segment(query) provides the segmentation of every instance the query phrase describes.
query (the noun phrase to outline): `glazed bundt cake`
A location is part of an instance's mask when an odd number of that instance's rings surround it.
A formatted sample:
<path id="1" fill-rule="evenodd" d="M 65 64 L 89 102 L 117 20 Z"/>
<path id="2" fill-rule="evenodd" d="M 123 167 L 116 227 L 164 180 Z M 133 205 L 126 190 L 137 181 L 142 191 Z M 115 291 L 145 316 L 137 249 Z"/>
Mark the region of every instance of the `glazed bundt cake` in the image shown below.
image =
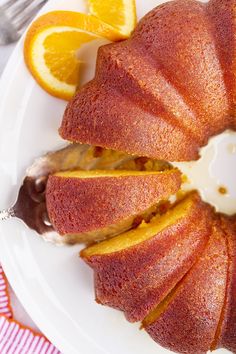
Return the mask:
<path id="1" fill-rule="evenodd" d="M 142 321 L 142 326 L 156 342 L 173 351 L 189 354 L 200 354 L 222 347 L 236 353 L 236 218 L 218 214 L 194 192 L 186 196 L 178 194 L 176 202 L 168 205 L 162 214 L 159 209 L 169 196 L 177 192 L 180 186 L 180 176 L 175 169 L 153 172 L 153 159 L 171 161 L 189 161 L 199 158 L 199 148 L 206 145 L 209 138 L 227 129 L 235 129 L 236 82 L 235 77 L 236 59 L 236 0 L 210 0 L 207 4 L 192 0 L 176 0 L 164 4 L 154 9 L 141 20 L 129 40 L 100 47 L 98 54 L 95 78 L 79 90 L 66 109 L 60 129 L 61 136 L 67 140 L 115 150 L 124 158 L 124 153 L 148 159 L 149 169 L 143 168 L 143 160 L 137 171 L 135 158 L 119 164 L 120 171 L 109 172 L 106 168 L 99 168 L 107 171 L 61 173 L 50 177 L 47 186 L 47 205 L 50 218 L 56 230 L 63 235 L 87 242 L 112 237 L 89 246 L 81 252 L 81 257 L 94 271 L 96 302 L 123 311 L 129 322 Z"/>
<path id="2" fill-rule="evenodd" d="M 46 189 L 46 197 L 47 209 L 50 220 L 54 228 L 60 235 L 65 236 L 67 241 L 74 242 L 89 242 L 103 239 L 125 231 L 131 228 L 134 223 L 150 217 L 152 213 L 157 212 L 157 208 L 173 194 L 177 193 L 181 184 L 181 173 L 176 169 L 159 172 L 135 171 L 83 171 L 61 172 L 49 177 Z"/>
<path id="3" fill-rule="evenodd" d="M 122 42 L 103 46 L 99 49 L 95 78 L 81 89 L 67 106 L 60 130 L 61 136 L 66 140 L 91 144 L 144 156 L 171 161 L 184 161 L 197 159 L 200 147 L 206 144 L 210 137 L 221 132 L 227 128 L 235 128 L 235 97 L 236 93 L 235 82 L 235 44 L 236 22 L 234 14 L 235 8 L 235 0 L 212 0 L 205 4 L 194 0 L 179 0 L 163 4 L 154 9 L 141 20 L 130 39 Z"/>
<path id="4" fill-rule="evenodd" d="M 198 194 L 194 193 L 180 202 L 165 214 L 153 220 L 148 224 L 142 224 L 136 229 L 89 247 L 81 252 L 81 256 L 90 267 L 94 270 L 96 301 L 123 311 L 130 322 L 142 320 L 143 326 L 153 339 L 165 347 L 177 352 L 197 354 L 206 352 L 221 347 L 227 348 L 235 352 L 236 347 L 235 322 L 236 318 L 235 303 L 235 282 L 236 222 L 232 223 L 229 218 L 215 214 L 209 205 L 203 203 Z"/>

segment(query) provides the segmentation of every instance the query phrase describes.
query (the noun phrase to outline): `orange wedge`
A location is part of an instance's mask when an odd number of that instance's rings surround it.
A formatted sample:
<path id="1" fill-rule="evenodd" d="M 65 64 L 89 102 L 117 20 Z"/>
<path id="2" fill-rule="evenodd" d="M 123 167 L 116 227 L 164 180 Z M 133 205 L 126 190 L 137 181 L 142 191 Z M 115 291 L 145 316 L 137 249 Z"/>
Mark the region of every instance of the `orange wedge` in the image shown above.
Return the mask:
<path id="1" fill-rule="evenodd" d="M 116 41 L 123 38 L 116 29 L 93 16 L 71 11 L 54 11 L 46 14 L 38 18 L 31 26 L 28 31 L 25 39 L 24 50 L 25 63 L 36 80 L 45 90 L 54 96 L 68 100 L 74 95 L 78 82 L 80 62 L 78 55 L 78 50 L 84 45 L 92 41 L 105 38 L 111 41 Z"/>
<path id="2" fill-rule="evenodd" d="M 105 22 L 112 26 L 118 30 L 120 34 L 128 38 L 136 25 L 137 20 L 136 13 L 136 9 L 135 0 L 88 0 L 90 13 Z"/>

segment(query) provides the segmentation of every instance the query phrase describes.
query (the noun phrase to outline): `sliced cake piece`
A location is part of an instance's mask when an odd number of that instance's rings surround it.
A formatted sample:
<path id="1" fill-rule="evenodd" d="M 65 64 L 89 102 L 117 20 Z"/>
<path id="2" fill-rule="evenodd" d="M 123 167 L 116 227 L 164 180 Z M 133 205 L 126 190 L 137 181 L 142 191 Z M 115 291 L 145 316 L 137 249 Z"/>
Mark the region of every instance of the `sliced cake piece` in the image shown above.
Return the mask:
<path id="1" fill-rule="evenodd" d="M 228 243 L 229 260 L 228 275 L 228 281 L 225 302 L 224 310 L 222 314 L 222 317 L 218 332 L 218 338 L 216 338 L 215 348 L 226 348 L 234 353 L 236 352 L 236 217 L 227 218 L 223 216 L 222 219 L 222 226 L 224 229 L 227 237 Z"/>
<path id="2" fill-rule="evenodd" d="M 97 240 L 126 231 L 132 227 L 133 223 L 137 221 L 137 217 L 146 217 L 155 212 L 159 203 L 178 191 L 181 183 L 181 175 L 178 170 L 173 169 L 168 171 L 158 172 L 124 171 L 85 171 L 63 172 L 50 176 L 47 184 L 46 193 L 46 201 L 49 218 L 56 231 L 61 235 L 67 235 L 69 239 L 75 242 L 89 242 Z"/>
<path id="3" fill-rule="evenodd" d="M 224 303 L 227 279 L 227 269 L 228 261 L 227 242 L 225 234 L 222 230 L 218 218 L 213 225 L 211 236 L 204 252 L 199 254 L 200 258 L 197 262 L 179 284 L 155 310 L 144 320 L 143 325 L 154 340 L 170 350 L 182 353 L 205 353 L 212 348 L 214 342 L 221 316 Z"/>
<path id="4" fill-rule="evenodd" d="M 100 303 L 116 308 L 125 312 L 127 319 L 132 322 L 142 320 L 174 287 L 192 266 L 206 246 L 210 232 L 209 221 L 212 217 L 211 209 L 202 202 L 197 194 L 193 193 L 162 216 L 155 218 L 149 223 L 143 223 L 136 229 L 90 247 L 81 252 L 81 256 L 95 272 L 95 284 L 96 300 Z"/>

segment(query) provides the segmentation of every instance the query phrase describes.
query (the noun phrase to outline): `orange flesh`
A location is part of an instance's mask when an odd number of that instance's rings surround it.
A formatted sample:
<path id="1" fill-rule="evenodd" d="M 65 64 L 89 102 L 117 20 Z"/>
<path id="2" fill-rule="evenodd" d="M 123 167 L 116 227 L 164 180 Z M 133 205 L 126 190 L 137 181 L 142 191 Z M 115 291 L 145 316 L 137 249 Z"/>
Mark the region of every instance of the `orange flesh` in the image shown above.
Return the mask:
<path id="1" fill-rule="evenodd" d="M 51 34 L 45 39 L 44 44 L 45 51 L 44 58 L 47 66 L 55 78 L 68 84 L 77 85 L 79 77 L 79 69 L 80 63 L 77 57 L 76 58 L 76 53 L 80 46 L 93 40 L 97 38 L 96 36 L 83 32 L 71 31 L 62 33 L 60 32 Z"/>

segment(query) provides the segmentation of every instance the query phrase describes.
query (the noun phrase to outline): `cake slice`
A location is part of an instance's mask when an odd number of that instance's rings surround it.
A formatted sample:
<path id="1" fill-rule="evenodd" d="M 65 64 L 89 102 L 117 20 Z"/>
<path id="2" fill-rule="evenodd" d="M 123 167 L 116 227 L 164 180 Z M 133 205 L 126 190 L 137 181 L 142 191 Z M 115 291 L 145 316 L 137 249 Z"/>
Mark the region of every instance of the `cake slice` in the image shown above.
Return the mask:
<path id="1" fill-rule="evenodd" d="M 213 347 L 224 304 L 227 280 L 227 268 L 228 262 L 227 241 L 218 219 L 214 222 L 211 235 L 205 251 L 201 254 L 199 260 L 177 286 L 155 310 L 147 316 L 143 323 L 144 327 L 154 340 L 163 346 L 173 351 L 183 353 L 205 353 Z"/>
<path id="2" fill-rule="evenodd" d="M 174 287 L 188 271 L 205 248 L 210 231 L 209 222 L 212 216 L 211 209 L 202 202 L 197 194 L 193 193 L 162 216 L 155 218 L 149 223 L 143 223 L 136 229 L 90 247 L 81 252 L 82 257 L 94 271 L 96 299 L 99 303 L 113 307 L 123 311 L 130 322 L 142 320 Z"/>
<path id="3" fill-rule="evenodd" d="M 218 333 L 218 337 L 215 342 L 215 347 L 212 349 L 221 348 L 225 348 L 234 353 L 236 352 L 236 217 L 228 217 L 222 216 L 222 226 L 224 229 L 227 237 L 229 257 L 228 278 L 226 295 L 224 309 L 219 327 Z"/>
<path id="4" fill-rule="evenodd" d="M 83 171 L 63 172 L 50 176 L 47 183 L 46 192 L 46 201 L 49 218 L 54 228 L 60 235 L 64 236 L 72 242 L 89 242 L 105 238 L 122 232 L 131 228 L 133 224 L 140 223 L 142 219 L 148 218 L 157 211 L 159 204 L 168 199 L 170 195 L 175 194 L 178 190 L 181 184 L 181 173 L 176 169 L 160 172 L 124 171 Z"/>

